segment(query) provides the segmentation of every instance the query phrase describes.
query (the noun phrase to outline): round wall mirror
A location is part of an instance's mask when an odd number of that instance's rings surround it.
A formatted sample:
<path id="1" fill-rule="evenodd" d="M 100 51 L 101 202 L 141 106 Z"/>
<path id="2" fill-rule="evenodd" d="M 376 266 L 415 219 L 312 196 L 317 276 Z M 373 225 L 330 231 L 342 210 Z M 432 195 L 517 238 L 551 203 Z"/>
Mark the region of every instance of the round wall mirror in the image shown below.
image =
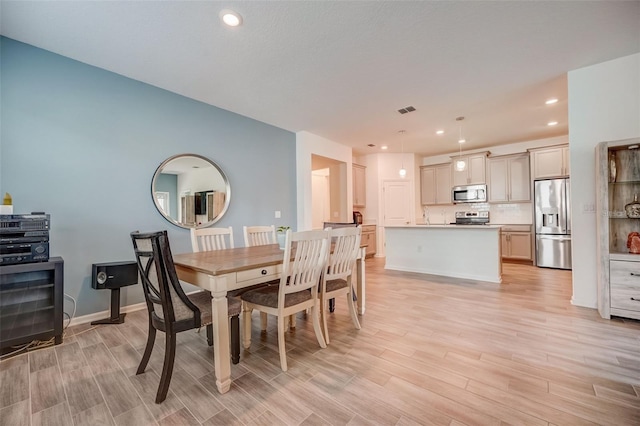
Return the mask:
<path id="1" fill-rule="evenodd" d="M 230 186 L 227 178 L 223 171 L 212 161 L 202 156 L 194 154 L 179 154 L 171 157 L 164 161 L 157 169 L 153 177 L 151 187 L 152 196 L 155 206 L 165 219 L 181 228 L 200 228 L 209 226 L 220 220 L 228 208 L 230 200 Z"/>

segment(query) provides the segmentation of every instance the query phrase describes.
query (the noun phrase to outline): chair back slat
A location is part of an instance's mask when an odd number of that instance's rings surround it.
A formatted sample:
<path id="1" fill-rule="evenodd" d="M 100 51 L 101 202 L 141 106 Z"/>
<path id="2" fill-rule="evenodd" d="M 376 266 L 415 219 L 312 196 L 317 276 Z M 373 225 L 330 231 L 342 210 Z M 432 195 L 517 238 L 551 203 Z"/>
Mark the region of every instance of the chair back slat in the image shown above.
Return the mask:
<path id="1" fill-rule="evenodd" d="M 131 233 L 134 250 L 142 283 L 143 291 L 149 312 L 154 314 L 169 328 L 177 321 L 194 321 L 194 327 L 200 327 L 200 311 L 188 298 L 180 285 L 175 268 L 166 231 L 149 233 L 141 233 L 135 232 Z"/>
<path id="2" fill-rule="evenodd" d="M 297 292 L 304 290 L 311 289 L 313 298 L 317 296 L 317 288 L 322 271 L 326 265 L 329 242 L 328 238 L 329 234 L 328 231 L 312 231 L 294 232 L 288 230 L 286 236 L 284 259 L 291 259 L 291 253 L 295 242 L 295 250 L 293 258 L 290 262 L 284 262 L 282 275 L 280 285 L 280 292 L 279 297 L 283 297 L 287 294 Z"/>
<path id="3" fill-rule="evenodd" d="M 231 226 L 227 228 L 203 228 L 199 229 L 195 228 L 191 228 L 191 234 L 192 250 L 193 252 L 221 250 L 234 247 L 233 231 Z"/>
<path id="4" fill-rule="evenodd" d="M 273 244 L 277 244 L 275 225 L 268 226 L 244 226 L 243 229 L 245 247 L 249 247 Z"/>

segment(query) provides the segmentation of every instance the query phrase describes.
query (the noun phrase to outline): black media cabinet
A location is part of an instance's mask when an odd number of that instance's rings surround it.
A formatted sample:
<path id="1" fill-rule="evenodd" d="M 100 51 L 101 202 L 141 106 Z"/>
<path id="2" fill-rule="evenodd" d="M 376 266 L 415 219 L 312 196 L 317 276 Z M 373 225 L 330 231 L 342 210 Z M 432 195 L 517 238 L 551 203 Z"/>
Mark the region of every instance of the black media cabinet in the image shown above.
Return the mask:
<path id="1" fill-rule="evenodd" d="M 46 262 L 30 263 L 0 266 L 0 349 L 27 343 L 36 340 L 44 341 L 54 337 L 56 345 L 62 343 L 63 329 L 63 270 L 64 262 L 61 257 L 52 257 Z"/>

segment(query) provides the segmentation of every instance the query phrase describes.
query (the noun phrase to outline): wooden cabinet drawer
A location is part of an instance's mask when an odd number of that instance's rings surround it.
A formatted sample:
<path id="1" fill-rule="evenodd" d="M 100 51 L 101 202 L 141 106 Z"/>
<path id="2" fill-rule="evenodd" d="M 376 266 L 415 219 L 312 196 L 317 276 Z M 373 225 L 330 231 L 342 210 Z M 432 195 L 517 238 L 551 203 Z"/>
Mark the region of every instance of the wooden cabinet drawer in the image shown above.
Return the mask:
<path id="1" fill-rule="evenodd" d="M 258 269 L 243 271 L 238 272 L 236 276 L 237 278 L 237 282 L 242 282 L 254 280 L 258 280 L 258 283 L 262 281 L 267 281 L 278 278 L 278 274 L 281 270 L 281 265 L 274 265 Z"/>
<path id="2" fill-rule="evenodd" d="M 636 311 L 640 311 L 640 262 L 610 261 L 610 303 L 612 308 L 622 309 Z"/>

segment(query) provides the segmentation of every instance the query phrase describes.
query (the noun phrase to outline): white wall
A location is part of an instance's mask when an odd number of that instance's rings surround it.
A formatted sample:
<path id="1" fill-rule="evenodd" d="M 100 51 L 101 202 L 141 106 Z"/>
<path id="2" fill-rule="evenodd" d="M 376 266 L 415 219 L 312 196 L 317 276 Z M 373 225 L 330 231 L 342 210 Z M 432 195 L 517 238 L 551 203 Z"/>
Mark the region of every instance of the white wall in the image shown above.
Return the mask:
<path id="1" fill-rule="evenodd" d="M 599 142 L 640 137 L 640 53 L 572 71 L 568 73 L 570 161 L 571 162 L 572 220 L 573 294 L 572 301 L 574 305 L 596 308 L 597 300 L 596 218 L 593 212 L 587 210 L 583 207 L 595 204 L 595 147 Z"/>
<path id="2" fill-rule="evenodd" d="M 353 217 L 347 217 L 347 212 L 351 212 L 353 208 L 352 202 L 353 198 L 352 191 L 352 148 L 304 131 L 296 133 L 296 171 L 297 213 L 297 231 L 313 229 L 312 175 L 312 155 L 317 155 L 346 163 L 346 181 L 344 187 L 346 187 L 346 208 L 342 214 L 345 217 L 341 217 L 336 221 L 351 221 Z"/>

